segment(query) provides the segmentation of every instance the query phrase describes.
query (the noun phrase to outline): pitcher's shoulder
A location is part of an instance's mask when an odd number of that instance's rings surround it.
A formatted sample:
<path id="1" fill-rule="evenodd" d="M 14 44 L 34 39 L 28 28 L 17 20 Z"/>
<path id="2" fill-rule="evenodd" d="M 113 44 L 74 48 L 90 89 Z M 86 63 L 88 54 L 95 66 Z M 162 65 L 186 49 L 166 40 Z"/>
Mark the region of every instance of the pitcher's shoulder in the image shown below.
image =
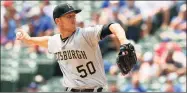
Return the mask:
<path id="1" fill-rule="evenodd" d="M 60 34 L 55 34 L 50 37 L 52 39 L 50 40 L 58 39 L 60 36 Z"/>
<path id="2" fill-rule="evenodd" d="M 54 53 L 58 51 L 59 51 L 60 47 L 61 47 L 60 34 L 56 34 L 52 36 L 51 37 L 48 41 L 48 49 L 49 53 Z"/>

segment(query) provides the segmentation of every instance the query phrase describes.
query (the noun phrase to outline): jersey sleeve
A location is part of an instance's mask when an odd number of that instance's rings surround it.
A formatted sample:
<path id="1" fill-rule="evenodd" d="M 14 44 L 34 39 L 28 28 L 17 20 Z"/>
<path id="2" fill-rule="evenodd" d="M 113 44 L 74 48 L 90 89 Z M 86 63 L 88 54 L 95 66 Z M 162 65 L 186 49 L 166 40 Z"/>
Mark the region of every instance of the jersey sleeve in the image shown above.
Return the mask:
<path id="1" fill-rule="evenodd" d="M 60 35 L 58 34 L 55 35 L 49 38 L 48 43 L 48 52 L 50 53 L 54 53 L 58 52 L 61 46 L 60 43 Z"/>
<path id="2" fill-rule="evenodd" d="M 97 45 L 100 39 L 101 32 L 103 27 L 103 25 L 94 25 L 96 26 L 92 26 L 84 28 L 82 32 L 83 34 L 83 35 L 88 42 L 89 43 L 93 46 Z"/>

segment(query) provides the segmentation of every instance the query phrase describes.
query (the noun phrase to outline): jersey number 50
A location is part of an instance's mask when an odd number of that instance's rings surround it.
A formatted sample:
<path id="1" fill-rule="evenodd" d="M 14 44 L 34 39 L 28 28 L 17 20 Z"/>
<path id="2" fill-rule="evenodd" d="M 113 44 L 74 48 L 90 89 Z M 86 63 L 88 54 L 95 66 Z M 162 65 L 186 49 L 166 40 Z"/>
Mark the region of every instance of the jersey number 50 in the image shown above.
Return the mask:
<path id="1" fill-rule="evenodd" d="M 89 61 L 86 65 L 87 68 L 89 72 L 90 75 L 91 73 L 91 75 L 95 73 L 96 71 L 95 67 L 94 66 L 92 61 Z M 86 69 L 82 68 L 85 66 L 81 65 L 76 67 L 78 72 L 83 74 L 80 75 L 81 78 L 85 78 L 88 74 L 87 75 Z M 90 69 L 91 68 L 93 69 Z"/>

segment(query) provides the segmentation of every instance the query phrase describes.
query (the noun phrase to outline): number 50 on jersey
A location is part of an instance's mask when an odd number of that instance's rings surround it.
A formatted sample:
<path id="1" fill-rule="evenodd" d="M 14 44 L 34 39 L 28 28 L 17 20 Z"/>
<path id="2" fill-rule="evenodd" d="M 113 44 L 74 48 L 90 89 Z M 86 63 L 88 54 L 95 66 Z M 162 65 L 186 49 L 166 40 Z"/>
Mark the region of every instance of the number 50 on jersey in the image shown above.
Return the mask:
<path id="1" fill-rule="evenodd" d="M 80 73 L 81 73 L 80 77 L 83 78 L 87 77 L 88 74 L 92 74 L 91 75 L 95 73 L 96 71 L 95 67 L 94 66 L 92 61 L 88 61 L 90 62 L 86 63 L 86 65 L 81 65 L 76 67 L 79 74 Z M 88 69 L 88 73 L 87 71 Z M 87 70 L 86 71 L 86 69 L 87 69 Z"/>

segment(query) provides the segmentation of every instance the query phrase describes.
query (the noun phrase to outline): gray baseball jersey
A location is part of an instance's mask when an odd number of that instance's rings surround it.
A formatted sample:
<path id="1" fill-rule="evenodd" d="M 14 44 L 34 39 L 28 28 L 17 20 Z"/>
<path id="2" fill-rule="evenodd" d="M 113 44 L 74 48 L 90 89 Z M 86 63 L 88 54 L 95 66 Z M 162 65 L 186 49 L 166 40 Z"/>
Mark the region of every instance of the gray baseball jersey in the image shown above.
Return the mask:
<path id="1" fill-rule="evenodd" d="M 82 28 L 77 28 L 75 32 L 64 42 L 60 39 L 60 34 L 57 34 L 51 37 L 48 42 L 48 49 L 49 53 L 53 53 L 56 55 L 56 59 L 57 59 L 61 70 L 63 74 L 63 85 L 66 87 L 76 88 L 91 87 L 102 87 L 106 85 L 106 79 L 105 75 L 103 62 L 102 57 L 98 43 L 100 39 L 100 35 L 103 25 L 95 25 L 97 26 Z"/>

